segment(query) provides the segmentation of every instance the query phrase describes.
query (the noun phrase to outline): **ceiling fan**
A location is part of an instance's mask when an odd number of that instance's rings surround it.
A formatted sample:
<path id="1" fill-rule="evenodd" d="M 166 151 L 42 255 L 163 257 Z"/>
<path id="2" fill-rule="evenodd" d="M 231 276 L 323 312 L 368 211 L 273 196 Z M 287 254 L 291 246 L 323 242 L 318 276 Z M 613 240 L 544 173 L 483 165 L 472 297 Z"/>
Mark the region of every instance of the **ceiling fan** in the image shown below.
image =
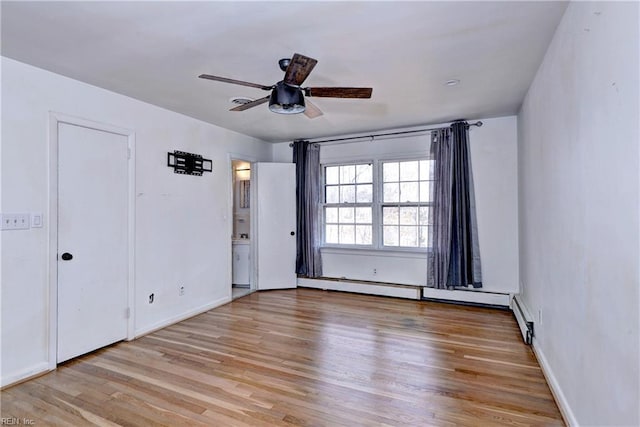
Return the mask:
<path id="1" fill-rule="evenodd" d="M 303 113 L 310 118 L 314 118 L 323 114 L 318 107 L 304 97 L 360 98 L 371 98 L 372 88 L 338 87 L 308 87 L 302 88 L 301 85 L 306 79 L 317 63 L 315 59 L 296 53 L 292 57 L 279 60 L 279 66 L 285 73 L 284 79 L 273 85 L 264 85 L 222 77 L 205 74 L 200 75 L 199 78 L 211 80 L 257 88 L 267 91 L 271 91 L 270 95 L 243 104 L 229 111 L 243 111 L 269 101 L 269 109 L 273 112 L 283 114 L 292 114 Z"/>

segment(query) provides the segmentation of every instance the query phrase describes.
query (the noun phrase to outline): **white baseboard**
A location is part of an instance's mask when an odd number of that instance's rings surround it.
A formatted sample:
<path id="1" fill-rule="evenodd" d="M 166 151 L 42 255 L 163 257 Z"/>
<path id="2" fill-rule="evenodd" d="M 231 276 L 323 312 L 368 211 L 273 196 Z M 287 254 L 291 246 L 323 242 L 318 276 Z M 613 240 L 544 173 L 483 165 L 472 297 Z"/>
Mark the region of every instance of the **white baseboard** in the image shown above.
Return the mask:
<path id="1" fill-rule="evenodd" d="M 556 403 L 566 424 L 570 426 L 579 426 L 578 422 L 573 412 L 551 367 L 540 345 L 538 340 L 534 334 L 532 341 L 532 348 Z M 531 311 L 522 299 L 519 299 L 519 304 L 528 317 L 530 315 Z"/>
<path id="2" fill-rule="evenodd" d="M 201 306 L 189 311 L 157 323 L 148 327 L 140 329 L 135 332 L 135 338 L 137 338 L 168 326 L 210 310 L 217 307 L 225 304 L 231 301 L 231 298 L 227 296 Z M 50 366 L 49 362 L 44 361 L 29 368 L 7 375 L 3 374 L 0 380 L 0 388 L 8 387 L 14 384 L 22 382 L 34 377 L 38 376 L 53 370 Z"/>
<path id="3" fill-rule="evenodd" d="M 225 304 L 231 301 L 230 296 L 227 296 L 198 307 L 196 308 L 156 323 L 150 326 L 139 329 L 135 331 L 134 338 L 135 339 L 153 332 L 179 322 L 195 316 Z"/>
<path id="4" fill-rule="evenodd" d="M 366 294 L 372 295 L 387 296 L 411 299 L 420 299 L 420 287 L 408 286 L 385 285 L 384 283 L 374 283 L 376 282 L 366 283 L 354 282 L 343 280 L 333 280 L 298 278 L 298 286 L 303 287 L 327 290 L 342 291 Z"/>
<path id="5" fill-rule="evenodd" d="M 29 379 L 43 374 L 51 370 L 48 362 L 44 361 L 35 365 L 31 367 L 8 375 L 3 375 L 0 381 L 0 387 L 4 388 L 12 385 Z"/>
<path id="6" fill-rule="evenodd" d="M 480 304 L 493 305 L 509 307 L 511 298 L 510 294 L 506 293 L 495 293 L 497 292 L 453 290 L 428 288 L 424 287 L 422 296 L 425 298 L 436 299 L 457 302 L 475 303 Z"/>
<path id="7" fill-rule="evenodd" d="M 553 396 L 557 404 L 566 424 L 569 426 L 580 426 L 558 382 L 556 377 L 536 339 L 534 335 L 532 347 L 544 375 L 551 390 Z"/>

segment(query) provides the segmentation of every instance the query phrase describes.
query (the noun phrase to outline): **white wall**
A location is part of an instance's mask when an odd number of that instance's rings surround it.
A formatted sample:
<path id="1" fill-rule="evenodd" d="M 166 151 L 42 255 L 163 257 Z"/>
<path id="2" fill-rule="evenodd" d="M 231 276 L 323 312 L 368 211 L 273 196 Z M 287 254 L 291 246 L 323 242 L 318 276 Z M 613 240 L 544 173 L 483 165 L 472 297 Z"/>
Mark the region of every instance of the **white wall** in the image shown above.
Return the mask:
<path id="1" fill-rule="evenodd" d="M 136 137 L 135 301 L 133 307 L 136 335 L 209 306 L 225 302 L 230 298 L 231 226 L 229 152 L 261 160 L 270 160 L 271 148 L 269 144 L 129 98 L 8 59 L 2 58 L 2 212 L 45 212 L 45 226 L 26 231 L 2 231 L 2 353 L 1 370 L 3 384 L 22 378 L 43 369 L 48 364 L 48 254 L 48 164 L 48 113 L 52 111 L 132 130 Z M 213 172 L 197 177 L 174 174 L 166 165 L 166 153 L 175 149 L 197 153 L 213 160 Z M 185 296 L 179 297 L 178 286 L 185 286 Z M 149 305 L 147 296 L 155 293 L 155 302 Z"/>
<path id="2" fill-rule="evenodd" d="M 482 128 L 473 127 L 470 131 L 471 158 L 474 177 L 480 245 L 483 273 L 483 290 L 491 292 L 518 293 L 518 255 L 517 136 L 517 121 L 515 116 L 483 120 Z M 337 249 L 326 249 L 322 251 L 323 261 L 323 276 L 418 285 L 426 285 L 426 257 L 422 253 L 360 251 Z M 414 156 L 424 156 L 428 155 L 429 135 L 398 137 L 337 145 L 323 145 L 321 149 L 321 162 L 326 163 L 376 158 L 404 158 Z M 286 143 L 274 145 L 273 156 L 275 161 L 291 161 L 291 150 Z M 378 272 L 373 274 L 374 267 Z"/>
<path id="3" fill-rule="evenodd" d="M 572 425 L 639 425 L 639 271 L 639 132 L 638 2 L 576 2 L 569 5 L 524 102 L 518 118 L 519 135 L 520 271 L 524 301 L 536 320 L 534 346 L 562 408 Z"/>

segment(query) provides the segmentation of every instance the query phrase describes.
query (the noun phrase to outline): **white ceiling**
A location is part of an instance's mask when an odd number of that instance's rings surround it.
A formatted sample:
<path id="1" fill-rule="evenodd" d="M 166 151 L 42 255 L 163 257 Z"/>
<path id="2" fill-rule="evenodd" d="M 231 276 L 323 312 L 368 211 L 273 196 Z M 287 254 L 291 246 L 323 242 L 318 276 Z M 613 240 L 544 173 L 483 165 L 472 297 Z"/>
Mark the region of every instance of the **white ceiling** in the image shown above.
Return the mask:
<path id="1" fill-rule="evenodd" d="M 276 142 L 446 122 L 459 118 L 474 119 L 516 114 L 566 6 L 566 2 L 322 2 L 241 2 L 2 2 L 2 55 L 267 141 Z M 243 112 L 230 112 L 230 98 L 240 96 L 259 98 L 269 94 L 258 89 L 199 79 L 198 74 L 206 73 L 268 85 L 283 79 L 277 61 L 296 52 L 319 60 L 304 86 L 348 86 L 373 87 L 373 96 L 370 100 L 312 98 L 325 115 L 312 120 L 303 115 L 280 115 L 270 112 L 266 103 Z M 460 79 L 458 86 L 445 86 L 448 79 Z"/>

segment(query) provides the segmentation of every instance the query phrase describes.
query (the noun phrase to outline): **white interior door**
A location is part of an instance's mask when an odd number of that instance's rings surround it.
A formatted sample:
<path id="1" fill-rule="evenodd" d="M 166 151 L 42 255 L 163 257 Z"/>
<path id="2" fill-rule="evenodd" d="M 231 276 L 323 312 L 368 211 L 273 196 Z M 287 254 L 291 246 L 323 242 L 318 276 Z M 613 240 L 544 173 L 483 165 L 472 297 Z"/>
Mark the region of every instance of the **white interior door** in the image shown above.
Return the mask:
<path id="1" fill-rule="evenodd" d="M 58 363 L 126 338 L 127 334 L 128 246 L 128 137 L 122 135 L 64 123 L 60 123 L 58 129 L 58 302 L 57 359 Z"/>
<path id="2" fill-rule="evenodd" d="M 256 224 L 257 229 L 254 234 L 257 238 L 256 254 L 257 282 L 257 290 L 292 288 L 298 286 L 295 272 L 296 244 L 295 165 L 291 163 L 255 163 L 253 169 L 256 192 L 255 197 L 257 204 L 256 214 L 257 218 Z"/>

